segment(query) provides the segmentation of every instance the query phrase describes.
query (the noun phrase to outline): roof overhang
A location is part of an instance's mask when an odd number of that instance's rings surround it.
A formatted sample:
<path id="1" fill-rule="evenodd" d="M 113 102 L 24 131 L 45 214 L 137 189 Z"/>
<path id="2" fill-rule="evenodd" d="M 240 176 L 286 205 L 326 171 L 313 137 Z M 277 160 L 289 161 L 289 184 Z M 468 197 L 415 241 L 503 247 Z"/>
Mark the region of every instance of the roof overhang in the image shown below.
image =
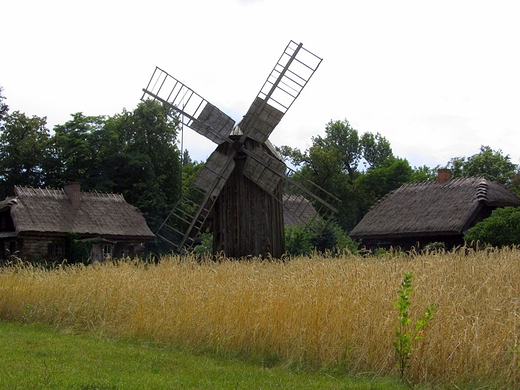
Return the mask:
<path id="1" fill-rule="evenodd" d="M 396 233 L 384 234 L 364 235 L 362 234 L 350 235 L 351 238 L 357 240 L 376 240 L 395 239 L 414 238 L 427 237 L 450 236 L 455 236 L 462 235 L 462 232 L 458 231 L 439 231 L 433 232 L 412 232 Z"/>
<path id="2" fill-rule="evenodd" d="M 13 231 L 9 231 L 11 232 L 0 232 L 0 239 L 6 238 L 10 238 L 17 237 L 17 232 Z"/>

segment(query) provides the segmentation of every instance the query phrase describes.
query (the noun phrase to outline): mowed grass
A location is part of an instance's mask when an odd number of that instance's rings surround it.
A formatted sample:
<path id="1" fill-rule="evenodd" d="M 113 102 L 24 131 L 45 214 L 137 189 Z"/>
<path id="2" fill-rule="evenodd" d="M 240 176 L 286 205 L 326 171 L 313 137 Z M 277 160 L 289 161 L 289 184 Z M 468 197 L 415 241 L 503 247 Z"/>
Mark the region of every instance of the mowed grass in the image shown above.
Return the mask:
<path id="1" fill-rule="evenodd" d="M 203 355 L 197 355 L 145 343 L 101 339 L 90 336 L 82 336 L 67 334 L 40 324 L 0 323 L 0 389 L 188 389 L 383 389 L 406 388 L 395 382 L 370 379 L 350 379 L 325 373 L 295 372 L 279 367 L 268 368 L 248 363 Z"/>
<path id="2" fill-rule="evenodd" d="M 397 290 L 405 272 L 413 272 L 414 294 L 410 297 L 412 318 L 418 318 L 429 304 L 437 308 L 434 319 L 416 343 L 407 370 L 407 377 L 412 383 L 441 388 L 517 388 L 520 384 L 520 347 L 518 341 L 520 326 L 520 250 L 493 251 L 389 255 L 378 258 L 350 256 L 327 258 L 320 256 L 293 259 L 285 262 L 259 260 L 207 262 L 199 263 L 193 258 L 166 257 L 157 266 L 124 260 L 99 266 L 77 266 L 46 270 L 28 266 L 0 269 L 0 318 L 28 323 L 39 322 L 75 333 L 87 333 L 101 338 L 150 342 L 164 348 L 205 353 L 235 361 L 249 362 L 263 368 L 282 367 L 294 372 L 322 372 L 397 378 L 396 354 L 394 350 Z"/>

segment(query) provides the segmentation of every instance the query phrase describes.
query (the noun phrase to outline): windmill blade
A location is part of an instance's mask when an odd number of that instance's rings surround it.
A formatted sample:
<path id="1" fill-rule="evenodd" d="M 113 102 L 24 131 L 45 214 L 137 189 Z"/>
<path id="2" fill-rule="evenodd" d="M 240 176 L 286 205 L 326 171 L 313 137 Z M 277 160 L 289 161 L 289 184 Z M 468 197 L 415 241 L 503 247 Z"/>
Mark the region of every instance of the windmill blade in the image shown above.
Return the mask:
<path id="1" fill-rule="evenodd" d="M 244 139 L 248 137 L 262 143 L 266 141 L 273 130 L 294 102 L 319 66 L 322 59 L 304 48 L 302 43 L 296 45 L 295 41 L 290 41 L 265 82 L 239 126 L 242 130 Z"/>
<path id="2" fill-rule="evenodd" d="M 212 209 L 221 191 L 235 167 L 234 156 L 235 152 L 227 155 L 215 150 L 209 157 L 202 169 L 193 181 L 192 186 L 202 190 L 203 196 L 196 209 L 195 214 L 191 216 L 191 220 L 178 246 L 179 249 L 183 247 L 186 242 L 196 236 L 200 231 L 203 226 L 205 221 Z"/>
<path id="3" fill-rule="evenodd" d="M 227 180 L 235 167 L 235 163 L 233 159 L 235 153 L 228 154 L 224 154 L 216 150 L 208 158 L 203 168 L 195 178 L 193 184 L 204 191 L 209 199 L 216 199 L 220 193 Z"/>
<path id="4" fill-rule="evenodd" d="M 225 141 L 231 142 L 229 136 L 235 125 L 235 121 L 184 84 L 160 68 L 156 67 L 147 87 L 143 89 L 143 95 L 141 101 L 150 98 L 157 100 L 170 107 L 172 111 L 171 115 L 178 119 L 186 126 L 214 142 L 219 144 Z"/>
<path id="5" fill-rule="evenodd" d="M 215 150 L 210 156 L 202 169 L 195 178 L 187 192 L 177 204 L 160 227 L 156 234 L 165 241 L 172 245 L 179 251 L 184 247 L 194 245 L 195 238 L 202 228 L 216 201 L 225 184 L 235 167 L 234 157 L 234 153 L 227 155 Z"/>
<path id="6" fill-rule="evenodd" d="M 259 97 L 256 97 L 245 116 L 240 123 L 239 127 L 242 131 L 244 135 L 261 143 L 264 143 L 283 117 L 284 113 L 273 107 L 265 103 L 263 99 Z"/>
<path id="7" fill-rule="evenodd" d="M 260 147 L 254 149 L 249 151 L 244 149 L 248 156 L 244 165 L 243 174 L 254 182 L 264 190 L 273 196 L 275 196 L 277 191 L 279 191 L 281 182 L 285 176 L 285 170 L 286 168 L 284 163 L 271 155 Z"/>
<path id="8" fill-rule="evenodd" d="M 295 171 L 288 167 L 280 160 L 269 153 L 261 147 L 257 147 L 252 150 L 241 149 L 248 157 L 244 165 L 243 174 L 258 185 L 264 190 L 275 197 L 280 189 L 279 185 L 283 181 L 284 188 L 283 191 L 285 195 L 292 194 L 298 194 L 303 199 L 310 200 L 315 204 L 321 215 L 333 215 L 338 213 L 337 207 L 341 204 L 341 200 L 313 182 L 305 179 L 303 183 L 298 180 L 294 180 Z M 268 140 L 265 145 L 271 145 Z"/>

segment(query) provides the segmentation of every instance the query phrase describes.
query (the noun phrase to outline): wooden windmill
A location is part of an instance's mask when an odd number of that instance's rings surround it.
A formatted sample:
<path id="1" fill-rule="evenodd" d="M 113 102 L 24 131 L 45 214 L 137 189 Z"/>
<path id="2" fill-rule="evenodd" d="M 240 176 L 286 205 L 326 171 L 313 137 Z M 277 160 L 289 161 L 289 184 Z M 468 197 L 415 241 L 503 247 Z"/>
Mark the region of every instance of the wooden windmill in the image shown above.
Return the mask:
<path id="1" fill-rule="evenodd" d="M 285 253 L 284 236 L 284 191 L 291 194 L 291 212 L 300 216 L 308 215 L 305 208 L 314 207 L 306 200 L 310 198 L 320 210 L 324 207 L 327 212 L 336 212 L 334 207 L 312 191 L 290 179 L 289 171 L 277 154 L 268 137 L 298 96 L 318 67 L 322 59 L 307 50 L 300 44 L 290 41 L 244 117 L 236 127 L 234 120 L 182 83 L 160 68 L 156 68 L 144 92 L 142 99 L 154 99 L 172 108 L 170 113 L 185 125 L 214 142 L 218 145 L 194 180 L 191 186 L 161 226 L 157 235 L 174 246 L 179 250 L 194 243 L 198 234 L 210 217 L 214 241 L 214 253 L 222 252 L 231 257 L 242 257 L 247 255 L 280 257 Z M 319 212 L 320 218 L 327 213 Z M 295 202 L 295 196 L 302 201 Z"/>

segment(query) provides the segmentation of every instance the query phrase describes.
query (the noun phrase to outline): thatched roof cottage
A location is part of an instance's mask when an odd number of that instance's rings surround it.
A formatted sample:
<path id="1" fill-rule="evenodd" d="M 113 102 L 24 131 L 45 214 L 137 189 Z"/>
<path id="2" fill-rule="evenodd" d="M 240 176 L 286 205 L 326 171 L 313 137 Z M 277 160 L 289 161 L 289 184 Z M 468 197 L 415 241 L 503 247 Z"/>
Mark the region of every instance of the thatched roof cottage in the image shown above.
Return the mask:
<path id="1" fill-rule="evenodd" d="M 428 243 L 443 242 L 448 249 L 463 244 L 465 233 L 478 222 L 490 216 L 493 210 L 499 207 L 520 206 L 520 198 L 505 186 L 482 177 L 477 177 L 450 179 L 450 170 L 439 170 L 438 181 L 407 184 L 388 194 L 375 204 L 349 234 L 353 239 L 360 240 L 368 249 L 396 247 L 406 250 L 418 245 L 422 247 Z"/>
<path id="2" fill-rule="evenodd" d="M 146 243 L 155 239 L 140 211 L 125 201 L 122 195 L 101 193 L 81 192 L 79 183 L 72 183 L 59 190 L 39 189 L 15 186 L 15 196 L 0 202 L 0 256 L 4 258 L 13 254 L 29 259 L 51 259 L 62 260 L 66 255 L 72 232 L 76 240 L 91 243 L 90 261 L 100 261 L 107 257 L 134 256 L 143 251 Z"/>

